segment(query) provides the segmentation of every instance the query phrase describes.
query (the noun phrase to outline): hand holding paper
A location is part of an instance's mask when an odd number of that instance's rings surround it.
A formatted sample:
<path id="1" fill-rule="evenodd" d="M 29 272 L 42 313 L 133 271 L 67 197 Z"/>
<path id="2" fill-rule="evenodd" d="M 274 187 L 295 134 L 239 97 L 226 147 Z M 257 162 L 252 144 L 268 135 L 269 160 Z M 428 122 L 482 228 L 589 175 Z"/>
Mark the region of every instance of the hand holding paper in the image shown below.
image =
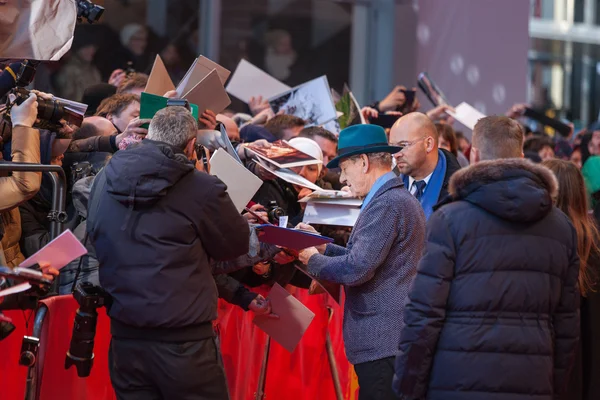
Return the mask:
<path id="1" fill-rule="evenodd" d="M 19 266 L 25 268 L 30 267 L 37 263 L 43 268 L 44 273 L 51 275 L 55 275 L 62 268 L 77 258 L 87 254 L 87 249 L 84 247 L 70 230 L 66 230 L 60 235 L 40 250 L 20 264 Z"/>

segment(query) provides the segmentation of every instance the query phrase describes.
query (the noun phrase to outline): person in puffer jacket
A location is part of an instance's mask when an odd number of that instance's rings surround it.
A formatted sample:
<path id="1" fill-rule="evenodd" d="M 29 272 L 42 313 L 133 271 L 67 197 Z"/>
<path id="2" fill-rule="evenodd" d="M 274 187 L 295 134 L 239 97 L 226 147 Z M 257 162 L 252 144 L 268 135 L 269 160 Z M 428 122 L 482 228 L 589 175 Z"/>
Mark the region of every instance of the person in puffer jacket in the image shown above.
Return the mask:
<path id="1" fill-rule="evenodd" d="M 482 118 L 474 128 L 470 167 L 458 171 L 452 178 L 449 186 L 450 200 L 437 209 L 428 222 L 426 246 L 404 312 L 405 327 L 401 333 L 393 387 L 401 399 L 463 400 L 550 400 L 559 398 L 565 390 L 579 337 L 579 294 L 578 283 L 579 263 L 576 232 L 567 216 L 552 204 L 559 187 L 551 170 L 522 159 L 523 132 L 519 124 L 505 117 Z"/>

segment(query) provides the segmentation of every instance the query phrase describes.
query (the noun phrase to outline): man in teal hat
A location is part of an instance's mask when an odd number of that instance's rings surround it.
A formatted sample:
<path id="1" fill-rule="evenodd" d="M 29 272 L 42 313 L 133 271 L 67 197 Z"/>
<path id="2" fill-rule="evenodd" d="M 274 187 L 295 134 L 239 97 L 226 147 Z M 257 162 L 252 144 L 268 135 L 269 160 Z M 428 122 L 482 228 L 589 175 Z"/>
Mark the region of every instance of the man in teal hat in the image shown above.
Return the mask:
<path id="1" fill-rule="evenodd" d="M 327 168 L 341 167 L 340 181 L 349 187 L 352 194 L 364 200 L 360 213 L 346 247 L 330 244 L 321 248 L 309 248 L 300 252 L 300 261 L 306 264 L 309 272 L 320 279 L 344 285 L 346 296 L 344 318 L 344 340 L 348 359 L 354 366 L 360 384 L 360 400 L 381 400 L 396 399 L 392 386 L 394 370 L 394 360 L 403 326 L 403 307 L 422 252 L 425 235 L 425 215 L 418 201 L 405 189 L 403 181 L 392 172 L 392 155 L 402 148 L 388 145 L 385 131 L 377 125 L 355 125 L 343 130 L 339 135 L 338 156 L 328 163 Z M 300 228 L 309 229 L 308 225 L 300 224 Z"/>

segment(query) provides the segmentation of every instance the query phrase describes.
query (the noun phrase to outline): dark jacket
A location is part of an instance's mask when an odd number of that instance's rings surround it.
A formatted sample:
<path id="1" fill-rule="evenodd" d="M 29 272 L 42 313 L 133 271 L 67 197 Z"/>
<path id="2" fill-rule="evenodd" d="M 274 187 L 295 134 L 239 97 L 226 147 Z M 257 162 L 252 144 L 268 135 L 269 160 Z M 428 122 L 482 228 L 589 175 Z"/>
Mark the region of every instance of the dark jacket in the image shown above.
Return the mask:
<path id="1" fill-rule="evenodd" d="M 577 238 L 575 231 L 566 215 L 552 205 L 552 199 L 557 191 L 556 179 L 550 170 L 521 159 L 481 162 L 457 172 L 450 182 L 449 191 L 454 201 L 438 209 L 428 221 L 426 246 L 404 313 L 405 328 L 401 335 L 394 386 L 397 393 L 416 399 L 470 400 L 475 399 L 496 400 L 553 399 L 564 391 L 579 335 L 579 307 Z"/>
<path id="2" fill-rule="evenodd" d="M 117 153 L 95 179 L 88 207 L 87 228 L 100 264 L 99 275 L 101 285 L 112 297 L 112 304 L 109 309 L 113 336 L 153 339 L 164 341 L 185 341 L 200 340 L 212 335 L 211 321 L 217 317 L 217 290 L 212 274 L 211 260 L 227 260 L 249 253 L 249 227 L 245 219 L 239 214 L 226 192 L 226 186 L 217 178 L 196 170 L 183 154 L 177 153 L 168 144 L 145 140 Z"/>
<path id="3" fill-rule="evenodd" d="M 443 185 L 438 198 L 438 201 L 443 201 L 448 195 L 448 189 L 450 180 L 453 175 L 462 168 L 458 161 L 457 157 L 450 152 L 444 149 L 438 149 L 443 153 L 446 158 L 446 173 L 444 177 Z"/>

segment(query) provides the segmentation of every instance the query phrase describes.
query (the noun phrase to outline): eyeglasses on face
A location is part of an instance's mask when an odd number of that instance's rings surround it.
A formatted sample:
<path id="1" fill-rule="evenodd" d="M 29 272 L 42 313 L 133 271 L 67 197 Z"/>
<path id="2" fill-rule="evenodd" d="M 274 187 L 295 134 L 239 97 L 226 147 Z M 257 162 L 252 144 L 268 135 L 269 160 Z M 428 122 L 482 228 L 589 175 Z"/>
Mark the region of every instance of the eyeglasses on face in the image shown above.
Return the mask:
<path id="1" fill-rule="evenodd" d="M 418 139 L 416 139 L 412 141 L 402 141 L 395 143 L 393 143 L 394 146 L 401 147 L 400 153 L 406 149 L 411 147 L 417 143 L 428 138 L 430 136 L 425 136 Z"/>

